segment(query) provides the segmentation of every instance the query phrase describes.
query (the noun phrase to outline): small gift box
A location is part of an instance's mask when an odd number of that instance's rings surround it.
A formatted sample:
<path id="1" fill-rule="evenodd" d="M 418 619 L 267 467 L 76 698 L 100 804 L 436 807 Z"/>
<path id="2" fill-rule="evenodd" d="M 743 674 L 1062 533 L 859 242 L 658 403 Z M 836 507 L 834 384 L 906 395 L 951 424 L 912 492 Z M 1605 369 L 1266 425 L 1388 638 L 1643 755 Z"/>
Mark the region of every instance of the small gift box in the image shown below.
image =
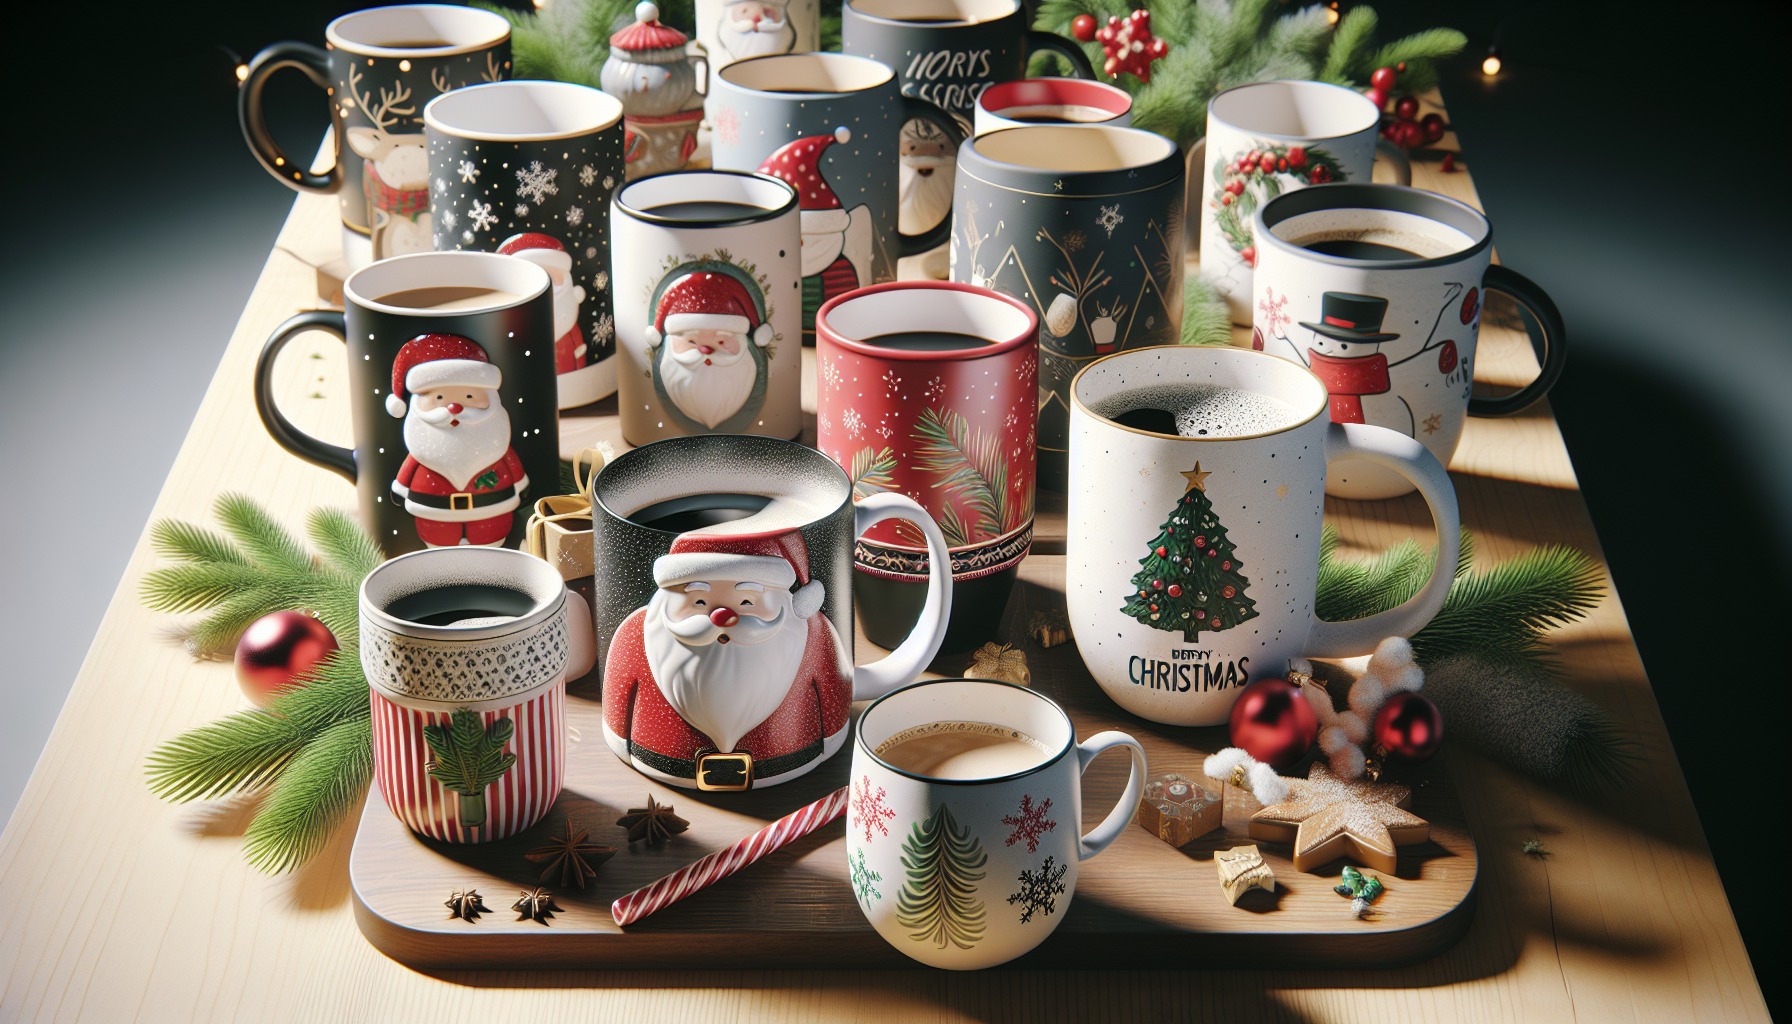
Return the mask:
<path id="1" fill-rule="evenodd" d="M 535 504 L 534 512 L 526 524 L 525 550 L 554 566 L 564 580 L 570 582 L 594 575 L 594 557 L 589 478 L 583 463 L 591 462 L 591 475 L 612 456 L 605 442 L 600 447 L 581 450 L 572 462 L 580 493 L 541 497 Z"/>
<path id="2" fill-rule="evenodd" d="M 1171 773 L 1152 779 L 1144 788 L 1137 819 L 1141 827 L 1173 846 L 1180 847 L 1196 837 L 1221 827 L 1223 806 L 1221 794 L 1210 791 L 1183 774 Z"/>

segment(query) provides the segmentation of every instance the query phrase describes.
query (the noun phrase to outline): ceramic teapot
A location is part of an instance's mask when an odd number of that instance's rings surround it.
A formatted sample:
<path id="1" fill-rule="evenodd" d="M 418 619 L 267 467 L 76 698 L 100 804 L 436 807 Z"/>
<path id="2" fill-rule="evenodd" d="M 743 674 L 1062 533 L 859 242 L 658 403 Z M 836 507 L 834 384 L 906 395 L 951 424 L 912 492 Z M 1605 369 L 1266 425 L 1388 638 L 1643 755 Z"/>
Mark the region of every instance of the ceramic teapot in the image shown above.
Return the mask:
<path id="1" fill-rule="evenodd" d="M 707 79 L 707 63 L 701 80 L 696 65 L 704 60 L 686 55 L 687 34 L 660 22 L 657 4 L 641 2 L 635 9 L 636 20 L 610 37 L 611 50 L 600 72 L 601 89 L 620 101 L 624 107 L 626 177 L 631 180 L 651 174 L 680 169 L 688 163 L 697 146 L 696 132 L 702 117 L 698 83 Z"/>

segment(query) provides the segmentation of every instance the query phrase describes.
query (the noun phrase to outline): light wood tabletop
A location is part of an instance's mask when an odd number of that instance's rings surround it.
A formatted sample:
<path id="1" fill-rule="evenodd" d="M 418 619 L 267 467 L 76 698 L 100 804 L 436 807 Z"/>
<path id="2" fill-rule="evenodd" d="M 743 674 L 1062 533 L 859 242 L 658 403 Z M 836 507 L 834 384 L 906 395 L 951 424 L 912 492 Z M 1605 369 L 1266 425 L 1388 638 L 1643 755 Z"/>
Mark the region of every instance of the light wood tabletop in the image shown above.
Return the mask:
<path id="1" fill-rule="evenodd" d="M 252 799 L 175 806 L 153 797 L 144 784 L 143 760 L 158 743 L 244 706 L 227 662 L 195 662 L 169 634 L 177 619 L 145 610 L 137 598 L 140 577 L 156 565 L 145 524 L 118 524 L 143 531 L 46 748 L 0 843 L 0 1020 L 187 1021 L 781 1020 L 1048 1021 L 1212 1019 L 1361 1020 L 1768 1020 L 1766 1009 L 1617 594 L 1610 591 L 1589 616 L 1550 638 L 1571 686 L 1612 711 L 1643 753 L 1633 784 L 1596 800 L 1574 800 L 1509 772 L 1459 742 L 1444 750 L 1480 854 L 1479 905 L 1466 937 L 1430 961 L 1392 970 L 1277 970 L 1275 963 L 1221 958 L 1179 971 L 805 971 L 699 971 L 415 972 L 379 954 L 356 930 L 347 870 L 353 819 L 315 861 L 289 876 L 267 877 L 244 864 L 239 846 Z M 319 306 L 316 268 L 338 253 L 334 199 L 301 195 L 272 251 L 152 514 L 205 522 L 218 492 L 247 492 L 296 527 L 314 505 L 354 506 L 349 485 L 278 450 L 256 419 L 249 382 L 264 338 L 289 315 Z M 1470 420 L 1450 470 L 1482 565 L 1552 542 L 1603 558 L 1561 436 L 1545 402 L 1512 419 Z M 281 403 L 299 427 L 337 443 L 349 443 L 345 361 L 336 339 L 316 333 L 291 344 L 279 367 Z M 1365 555 L 1411 536 L 1431 543 L 1430 517 L 1417 497 L 1387 502 L 1326 501 L 1348 554 Z M 1479 205 L 1465 162 L 1445 175 L 1437 159 L 1456 145 L 1453 133 L 1415 163 L 1414 184 Z M 1489 321 L 1481 363 L 1495 375 L 1523 376 L 1529 347 Z M 590 417 L 566 417 L 562 446 L 601 436 L 607 427 Z M 1520 852 L 1529 838 L 1544 840 L 1546 857 Z M 1050 507 L 1042 509 L 1041 536 L 1052 534 Z"/>

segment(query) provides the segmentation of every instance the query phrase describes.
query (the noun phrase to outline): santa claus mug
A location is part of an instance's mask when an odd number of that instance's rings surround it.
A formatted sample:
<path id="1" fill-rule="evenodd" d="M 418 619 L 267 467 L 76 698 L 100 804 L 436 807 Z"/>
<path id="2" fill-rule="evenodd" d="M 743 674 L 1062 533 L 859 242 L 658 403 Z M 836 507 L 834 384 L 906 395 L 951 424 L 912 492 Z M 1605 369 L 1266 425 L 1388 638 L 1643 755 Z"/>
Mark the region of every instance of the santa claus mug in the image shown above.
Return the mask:
<path id="1" fill-rule="evenodd" d="M 1260 207 L 1254 222 L 1260 261 L 1253 278 L 1255 318 L 1252 347 L 1305 364 L 1325 383 L 1333 422 L 1376 424 L 1415 438 L 1447 466 L 1456 449 L 1467 415 L 1502 416 L 1520 412 L 1546 393 L 1562 371 L 1566 353 L 1565 327 L 1555 305 L 1540 287 L 1508 268 L 1492 265 L 1492 226 L 1482 214 L 1461 202 L 1430 192 L 1390 185 L 1353 183 L 1324 186 L 1283 195 Z M 1522 388 L 1497 398 L 1472 395 L 1484 294 L 1509 295 L 1540 327 L 1537 376 Z M 1413 487 L 1403 476 L 1368 462 L 1342 461 L 1329 466 L 1326 492 L 1347 499 L 1378 499 L 1407 494 Z"/>
<path id="2" fill-rule="evenodd" d="M 1165 346 L 1123 352 L 1089 364 L 1072 383 L 1066 604 L 1079 652 L 1095 681 L 1121 707 L 1151 721 L 1199 727 L 1225 722 L 1239 690 L 1255 679 L 1284 677 L 1291 658 L 1364 656 L 1389 635 L 1410 636 L 1433 618 L 1448 595 L 1458 558 L 1459 520 L 1454 487 L 1440 462 L 1418 442 L 1386 428 L 1328 421 L 1326 387 L 1296 362 L 1237 348 Z M 1377 463 L 1413 481 L 1429 506 L 1439 543 L 1430 581 L 1415 596 L 1392 610 L 1354 621 L 1324 622 L 1314 612 L 1327 466 L 1344 458 Z"/>
<path id="3" fill-rule="evenodd" d="M 265 428 L 282 449 L 355 483 L 363 526 L 389 556 L 429 547 L 520 544 L 532 490 L 556 487 L 559 471 L 555 363 L 549 276 L 540 266 L 514 257 L 476 252 L 428 252 L 385 260 L 352 274 L 344 285 L 345 312 L 319 311 L 300 314 L 280 325 L 263 348 L 254 377 L 255 404 Z M 331 332 L 346 342 L 354 445 L 352 450 L 323 442 L 298 429 L 274 404 L 276 358 L 294 336 L 312 330 Z"/>
<path id="4" fill-rule="evenodd" d="M 437 97 L 422 110 L 427 129 L 435 249 L 493 251 L 539 263 L 553 280 L 554 347 L 559 409 L 583 406 L 616 392 L 617 362 L 610 285 L 609 203 L 614 186 L 623 179 L 622 105 L 600 90 L 564 82 L 518 81 L 470 87 Z"/>
<path id="5" fill-rule="evenodd" d="M 647 776 L 676 787 L 736 791 L 782 784 L 813 769 L 845 745 L 851 701 L 879 696 L 918 678 L 938 652 L 952 608 L 948 547 L 933 520 L 913 499 L 890 492 L 854 503 L 852 482 L 833 460 L 801 444 L 745 434 L 674 438 L 628 451 L 607 464 L 592 481 L 594 554 L 601 588 L 594 609 L 603 680 L 604 737 L 614 754 Z M 853 542 L 878 522 L 904 518 L 925 536 L 930 563 L 925 606 L 912 632 L 886 658 L 854 668 Z"/>

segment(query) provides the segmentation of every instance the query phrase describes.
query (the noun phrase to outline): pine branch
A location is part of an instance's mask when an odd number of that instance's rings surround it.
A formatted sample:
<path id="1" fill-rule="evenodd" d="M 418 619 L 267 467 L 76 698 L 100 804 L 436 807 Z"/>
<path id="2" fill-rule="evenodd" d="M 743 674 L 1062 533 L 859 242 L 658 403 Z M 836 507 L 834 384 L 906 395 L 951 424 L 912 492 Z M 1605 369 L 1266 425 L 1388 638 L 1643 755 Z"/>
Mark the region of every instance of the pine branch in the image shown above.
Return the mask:
<path id="1" fill-rule="evenodd" d="M 915 451 L 917 465 L 940 478 L 932 485 L 967 503 L 977 516 L 976 529 L 992 536 L 999 535 L 1006 517 L 1006 464 L 1002 457 L 999 438 L 983 435 L 972 429 L 964 416 L 952 410 L 938 411 L 931 408 L 924 410 L 916 425 L 915 436 L 922 442 Z"/>
<path id="2" fill-rule="evenodd" d="M 342 720 L 320 734 L 293 758 L 244 834 L 244 854 L 250 864 L 270 874 L 292 870 L 315 856 L 367 788 L 373 773 L 370 718 Z"/>
<path id="3" fill-rule="evenodd" d="M 1224 302 L 1218 299 L 1209 283 L 1195 273 L 1185 277 L 1183 296 L 1183 318 L 1179 338 L 1181 345 L 1212 347 L 1231 346 L 1231 326 L 1229 313 Z"/>
<path id="4" fill-rule="evenodd" d="M 362 529 L 357 519 L 345 510 L 334 508 L 319 508 L 313 510 L 308 518 L 308 533 L 312 541 L 320 550 L 324 561 L 338 573 L 354 578 L 357 589 L 361 580 L 384 560 L 384 555 Z"/>
<path id="5" fill-rule="evenodd" d="M 1575 550 L 1555 545 L 1534 550 L 1484 572 L 1458 579 L 1442 611 L 1411 640 L 1416 660 L 1426 665 L 1458 653 L 1475 653 L 1485 657 L 1538 661 L 1542 652 L 1541 633 L 1547 628 L 1576 620 L 1592 608 L 1603 594 L 1603 573 L 1596 562 Z"/>
<path id="6" fill-rule="evenodd" d="M 153 524 L 151 532 L 152 544 L 157 553 L 167 557 L 195 563 L 222 563 L 244 566 L 251 564 L 227 539 L 214 532 L 176 520 L 163 520 Z"/>
<path id="7" fill-rule="evenodd" d="M 264 575 L 259 569 L 238 562 L 221 560 L 205 563 L 189 564 L 155 570 L 145 574 L 140 585 L 140 596 L 145 606 L 152 610 L 175 613 L 188 613 L 217 605 L 247 591 L 259 591 L 264 583 Z M 185 525 L 164 523 L 159 525 Z"/>
<path id="8" fill-rule="evenodd" d="M 224 525 L 227 532 L 245 552 L 253 563 L 268 572 L 304 573 L 312 568 L 312 560 L 295 538 L 259 505 L 246 495 L 227 493 L 219 496 L 215 503 L 214 513 Z"/>
<path id="9" fill-rule="evenodd" d="M 1378 16 L 1372 8 L 1358 5 L 1353 7 L 1342 16 L 1333 33 L 1333 38 L 1324 64 L 1317 77 L 1322 81 L 1348 86 L 1360 84 L 1349 77 L 1349 73 L 1362 62 L 1372 42 L 1378 23 Z"/>

